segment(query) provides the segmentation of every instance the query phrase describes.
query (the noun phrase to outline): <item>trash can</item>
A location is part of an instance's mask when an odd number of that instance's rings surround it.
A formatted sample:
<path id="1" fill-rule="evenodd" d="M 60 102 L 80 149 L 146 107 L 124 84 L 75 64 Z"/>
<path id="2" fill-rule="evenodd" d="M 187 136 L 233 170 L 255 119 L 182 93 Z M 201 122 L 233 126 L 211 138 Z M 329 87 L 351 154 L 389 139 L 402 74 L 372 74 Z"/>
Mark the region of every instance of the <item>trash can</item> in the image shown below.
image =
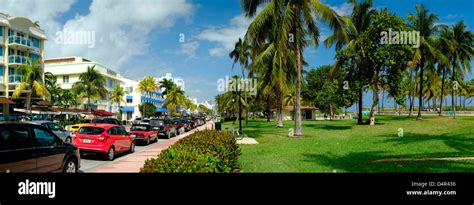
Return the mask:
<path id="1" fill-rule="evenodd" d="M 215 122 L 215 130 L 221 131 L 219 130 L 223 129 L 221 127 L 221 122 Z"/>

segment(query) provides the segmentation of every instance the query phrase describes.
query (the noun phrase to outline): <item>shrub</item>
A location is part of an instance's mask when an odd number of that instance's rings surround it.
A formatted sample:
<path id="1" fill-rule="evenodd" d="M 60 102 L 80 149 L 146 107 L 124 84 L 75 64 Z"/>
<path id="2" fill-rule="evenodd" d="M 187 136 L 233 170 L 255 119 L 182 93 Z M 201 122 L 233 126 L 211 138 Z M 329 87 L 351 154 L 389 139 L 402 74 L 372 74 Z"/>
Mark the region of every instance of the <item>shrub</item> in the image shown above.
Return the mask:
<path id="1" fill-rule="evenodd" d="M 194 133 L 182 139 L 161 153 L 157 158 L 146 160 L 144 167 L 140 169 L 140 173 L 227 173 L 231 172 L 235 169 L 238 169 L 237 158 L 240 153 L 240 150 L 234 137 L 229 132 L 210 130 L 205 130 Z"/>

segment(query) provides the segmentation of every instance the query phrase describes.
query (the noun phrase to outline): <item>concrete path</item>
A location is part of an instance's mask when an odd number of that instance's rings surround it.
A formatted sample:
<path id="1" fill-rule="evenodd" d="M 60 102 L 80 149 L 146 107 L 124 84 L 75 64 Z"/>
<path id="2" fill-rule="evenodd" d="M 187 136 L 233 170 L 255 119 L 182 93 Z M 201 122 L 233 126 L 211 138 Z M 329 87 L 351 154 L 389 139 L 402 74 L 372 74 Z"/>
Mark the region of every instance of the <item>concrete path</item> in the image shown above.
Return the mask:
<path id="1" fill-rule="evenodd" d="M 156 158 L 162 150 L 166 149 L 181 139 L 199 130 L 214 129 L 214 122 L 211 121 L 204 125 L 193 130 L 168 140 L 161 141 L 157 143 L 150 144 L 146 149 L 121 157 L 107 164 L 100 166 L 88 171 L 90 173 L 138 173 L 143 166 L 146 160 L 150 158 Z"/>

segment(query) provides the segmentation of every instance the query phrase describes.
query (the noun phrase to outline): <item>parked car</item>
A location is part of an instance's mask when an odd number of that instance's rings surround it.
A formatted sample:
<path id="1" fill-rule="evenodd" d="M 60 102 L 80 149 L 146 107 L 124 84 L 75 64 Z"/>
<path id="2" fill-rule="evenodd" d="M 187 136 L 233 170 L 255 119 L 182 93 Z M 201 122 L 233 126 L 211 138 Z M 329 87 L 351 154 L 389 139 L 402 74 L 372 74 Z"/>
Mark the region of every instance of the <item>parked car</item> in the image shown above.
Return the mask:
<path id="1" fill-rule="evenodd" d="M 149 142 L 155 141 L 155 143 L 158 139 L 158 132 L 157 130 L 153 130 L 150 125 L 134 125 L 130 128 L 131 136 L 134 137 L 136 142 L 145 142 L 147 145 L 151 143 Z"/>
<path id="2" fill-rule="evenodd" d="M 68 143 L 72 143 L 72 137 L 71 132 L 68 131 L 58 124 L 50 121 L 33 121 L 32 123 L 34 124 L 41 125 L 45 127 L 54 133 L 61 139 L 65 142 Z"/>
<path id="3" fill-rule="evenodd" d="M 185 125 L 183 125 L 186 132 L 187 132 L 193 129 L 194 128 L 194 124 L 192 118 L 188 117 L 183 117 L 182 120 L 184 124 Z"/>
<path id="4" fill-rule="evenodd" d="M 93 122 L 90 123 L 103 124 L 107 124 L 122 125 L 117 119 L 113 118 L 97 118 L 91 121 Z"/>
<path id="5" fill-rule="evenodd" d="M 0 173 L 36 172 L 40 173 L 51 172 L 56 172 L 73 173 L 77 172 L 80 167 L 80 156 L 78 148 L 71 144 L 63 142 L 60 138 L 44 126 L 32 123 L 15 122 L 0 123 Z"/>
<path id="6" fill-rule="evenodd" d="M 135 150 L 135 139 L 127 132 L 123 126 L 116 125 L 110 124 L 90 124 L 84 126 L 80 128 L 73 140 L 73 144 L 77 146 L 81 153 L 96 153 L 105 154 L 107 159 L 111 161 L 115 159 L 115 155 L 119 153 L 125 152 L 129 152 L 133 153 Z"/>
<path id="7" fill-rule="evenodd" d="M 78 123 L 71 126 L 70 127 L 69 131 L 74 135 L 74 133 L 78 131 L 80 128 L 81 127 L 85 125 L 90 124 L 92 121 L 92 119 L 80 119 Z"/>
<path id="8" fill-rule="evenodd" d="M 174 117 L 173 122 L 177 130 L 178 134 L 183 134 L 185 131 L 184 124 L 181 118 L 175 118 Z"/>
<path id="9" fill-rule="evenodd" d="M 158 135 L 161 136 L 167 137 L 169 139 L 173 136 L 177 136 L 178 132 L 173 121 L 170 119 L 154 119 L 150 120 L 150 125 L 152 129 L 158 131 Z"/>
<path id="10" fill-rule="evenodd" d="M 139 124 L 144 125 L 142 124 L 148 125 L 150 123 L 150 119 L 146 119 L 146 118 L 142 120 L 137 124 Z"/>
<path id="11" fill-rule="evenodd" d="M 142 119 L 143 118 L 138 117 L 136 118 L 132 121 L 132 124 L 140 124 L 140 123 Z"/>

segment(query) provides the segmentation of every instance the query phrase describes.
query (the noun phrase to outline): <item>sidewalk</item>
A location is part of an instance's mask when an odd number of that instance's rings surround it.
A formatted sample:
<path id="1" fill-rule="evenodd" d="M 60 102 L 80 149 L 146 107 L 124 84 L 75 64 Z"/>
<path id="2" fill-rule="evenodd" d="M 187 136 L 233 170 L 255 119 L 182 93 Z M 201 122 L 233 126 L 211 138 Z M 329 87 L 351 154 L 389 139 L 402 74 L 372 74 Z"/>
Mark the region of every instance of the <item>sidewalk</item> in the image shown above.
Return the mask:
<path id="1" fill-rule="evenodd" d="M 214 129 L 214 122 L 211 121 L 206 124 L 182 135 L 175 137 L 171 138 L 171 139 L 148 145 L 147 149 L 131 154 L 121 157 L 110 163 L 101 166 L 89 171 L 91 173 L 139 173 L 140 169 L 144 164 L 146 159 L 152 158 L 156 158 L 161 151 L 166 149 L 181 139 L 197 131 L 197 130 Z"/>

